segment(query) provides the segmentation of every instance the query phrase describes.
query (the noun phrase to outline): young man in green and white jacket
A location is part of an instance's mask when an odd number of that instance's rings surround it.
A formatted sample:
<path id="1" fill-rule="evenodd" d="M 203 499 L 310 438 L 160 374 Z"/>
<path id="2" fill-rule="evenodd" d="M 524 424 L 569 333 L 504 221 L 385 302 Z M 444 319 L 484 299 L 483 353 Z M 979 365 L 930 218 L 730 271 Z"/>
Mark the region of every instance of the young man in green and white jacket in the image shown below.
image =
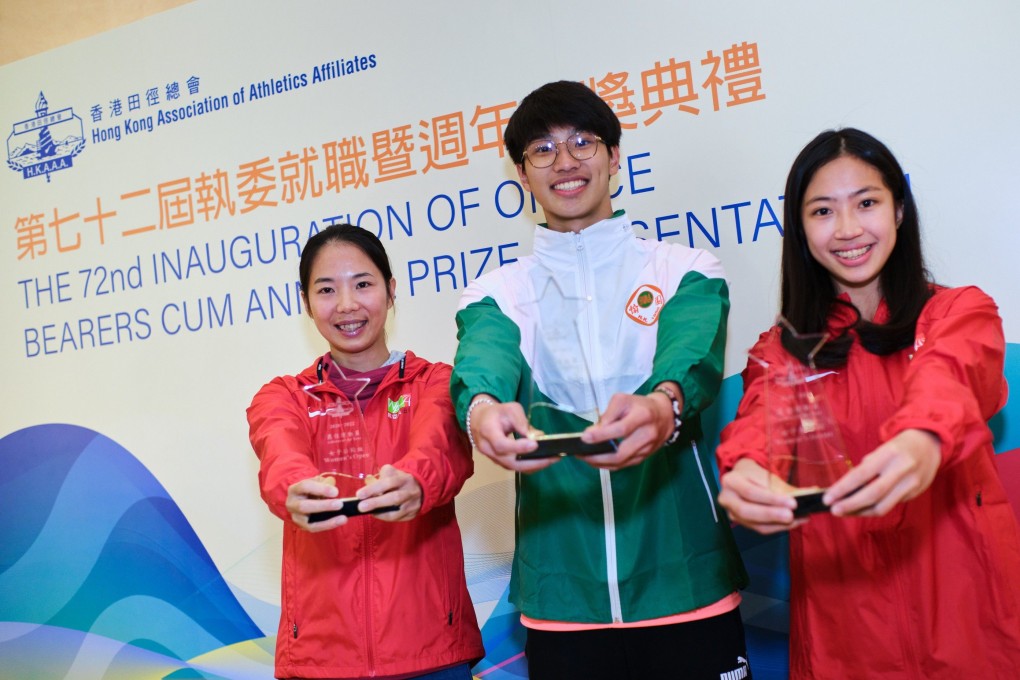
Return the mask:
<path id="1" fill-rule="evenodd" d="M 595 93 L 579 83 L 563 81 L 545 85 L 525 97 L 509 121 L 504 140 L 523 184 L 542 206 L 548 223 L 536 227 L 533 254 L 480 277 L 465 290 L 457 316 L 459 342 L 451 386 L 455 407 L 477 451 L 517 474 L 516 545 L 510 593 L 528 630 L 527 655 L 531 680 L 571 678 L 750 678 L 737 590 L 748 582 L 725 515 L 716 504 L 717 489 L 709 452 L 701 444 L 700 414 L 716 396 L 721 383 L 728 308 L 728 289 L 720 261 L 706 251 L 637 238 L 624 211 L 612 211 L 609 182 L 619 168 L 621 127 L 614 113 Z M 584 431 L 583 442 L 617 442 L 614 454 L 519 460 L 538 446 L 527 436 L 531 428 L 547 432 Z M 547 345 L 554 330 L 577 339 L 573 359 Z M 563 410 L 535 410 L 530 425 L 526 411 L 534 401 L 552 402 Z"/>

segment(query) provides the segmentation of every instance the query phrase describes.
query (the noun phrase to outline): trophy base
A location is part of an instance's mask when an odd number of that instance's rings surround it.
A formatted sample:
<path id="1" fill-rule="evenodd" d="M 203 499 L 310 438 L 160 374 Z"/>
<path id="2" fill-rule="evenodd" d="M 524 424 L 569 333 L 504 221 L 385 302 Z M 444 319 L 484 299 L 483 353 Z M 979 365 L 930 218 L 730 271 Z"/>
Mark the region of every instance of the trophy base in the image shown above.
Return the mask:
<path id="1" fill-rule="evenodd" d="M 614 453 L 617 449 L 616 442 L 612 440 L 594 443 L 585 443 L 580 439 L 582 432 L 571 433 L 549 434 L 538 435 L 530 438 L 538 443 L 538 448 L 531 452 L 516 455 L 517 460 L 528 460 L 570 456 L 583 456 Z"/>
<path id="2" fill-rule="evenodd" d="M 794 512 L 794 518 L 800 518 L 805 517 L 811 514 L 829 511 L 829 507 L 822 502 L 822 498 L 826 490 L 818 487 L 796 489 L 792 494 L 797 502 L 797 506 Z"/>
<path id="3" fill-rule="evenodd" d="M 358 509 L 359 499 L 355 497 L 339 499 L 345 503 L 339 510 L 319 512 L 310 514 L 308 521 L 311 524 L 324 521 L 342 515 L 350 517 L 368 514 L 379 514 L 399 510 L 399 506 L 386 506 L 370 511 L 370 513 L 363 513 Z"/>

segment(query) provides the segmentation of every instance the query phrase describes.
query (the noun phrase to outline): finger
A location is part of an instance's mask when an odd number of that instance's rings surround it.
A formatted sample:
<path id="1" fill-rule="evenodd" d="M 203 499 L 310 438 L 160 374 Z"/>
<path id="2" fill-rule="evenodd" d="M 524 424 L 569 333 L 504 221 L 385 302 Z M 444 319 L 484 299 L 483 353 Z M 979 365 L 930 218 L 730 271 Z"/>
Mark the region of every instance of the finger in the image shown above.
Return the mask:
<path id="1" fill-rule="evenodd" d="M 787 531 L 802 525 L 807 519 L 794 519 L 791 511 L 788 515 L 777 513 L 775 518 L 755 513 L 745 515 L 735 511 L 728 511 L 728 515 L 731 521 L 759 533 L 766 535 Z"/>
<path id="2" fill-rule="evenodd" d="M 397 476 L 404 474 L 402 471 L 392 465 L 387 463 L 380 468 L 378 476 L 370 479 L 380 479 Z"/>
<path id="3" fill-rule="evenodd" d="M 348 516 L 340 515 L 318 522 L 309 522 L 309 514 L 297 513 L 292 513 L 291 516 L 295 524 L 304 530 L 312 533 L 316 533 L 333 529 L 345 525 L 348 520 Z"/>
<path id="4" fill-rule="evenodd" d="M 337 496 L 338 492 L 336 486 L 317 480 L 313 478 L 300 481 L 289 488 L 287 493 L 311 498 L 332 498 Z"/>
<path id="5" fill-rule="evenodd" d="M 771 533 L 788 530 L 794 526 L 795 520 L 792 508 L 785 503 L 794 500 L 787 497 L 781 498 L 782 504 L 763 503 L 753 502 L 729 489 L 724 489 L 719 496 L 719 504 L 725 509 L 732 520 L 738 523 L 761 533 Z"/>
<path id="6" fill-rule="evenodd" d="M 917 480 L 910 478 L 904 478 L 892 487 L 889 492 L 884 495 L 875 503 L 871 506 L 862 509 L 855 514 L 858 516 L 883 516 L 889 512 L 898 504 L 910 498 L 912 493 L 917 487 Z"/>
<path id="7" fill-rule="evenodd" d="M 599 422 L 604 422 L 611 423 L 617 421 L 626 416 L 634 404 L 634 395 L 620 393 L 616 393 L 611 397 L 606 409 L 599 418 Z"/>
<path id="8" fill-rule="evenodd" d="M 587 443 L 594 443 L 624 438 L 629 434 L 633 428 L 629 422 L 625 420 L 618 420 L 610 423 L 606 423 L 602 421 L 587 428 L 582 432 L 581 439 Z"/>
<path id="9" fill-rule="evenodd" d="M 349 521 L 349 517 L 342 515 L 337 516 L 320 522 L 310 523 L 307 524 L 307 529 L 309 532 L 316 533 L 331 530 L 345 525 Z"/>
<path id="10" fill-rule="evenodd" d="M 413 499 L 413 498 L 397 506 L 397 510 L 386 512 L 374 513 L 373 516 L 381 520 L 390 522 L 407 521 L 415 518 L 421 507 L 420 499 Z M 387 503 L 381 506 L 386 507 Z"/>
<path id="11" fill-rule="evenodd" d="M 404 511 L 404 507 L 397 503 L 376 502 L 376 499 L 370 499 L 359 503 L 359 511 L 363 514 L 372 516 L 385 521 L 396 521 L 400 518 Z M 395 509 L 383 512 L 376 512 L 379 508 L 393 507 Z"/>
<path id="12" fill-rule="evenodd" d="M 888 494 L 891 484 L 883 476 L 872 477 L 872 482 L 863 485 L 856 490 L 834 502 L 830 507 L 831 513 L 836 516 L 867 515 L 871 514 L 875 506 Z"/>
<path id="13" fill-rule="evenodd" d="M 493 416 L 490 419 L 488 411 L 478 420 L 479 424 L 478 433 L 483 436 L 487 432 L 491 438 L 495 438 L 497 433 L 502 436 L 512 436 L 513 432 L 525 438 L 530 430 L 527 417 L 522 406 L 517 401 L 491 406 Z"/>
<path id="14" fill-rule="evenodd" d="M 558 456 L 554 457 L 534 459 L 518 460 L 515 454 L 496 462 L 510 470 L 527 474 L 533 473 L 542 470 L 559 462 L 563 458 Z"/>
<path id="15" fill-rule="evenodd" d="M 547 459 L 543 458 L 519 460 L 517 456 L 535 451 L 538 447 L 537 442 L 531 439 L 502 436 L 498 441 L 489 440 L 478 443 L 478 450 L 484 455 L 501 467 L 516 471 L 529 472 L 547 467 L 558 459 Z"/>
<path id="16" fill-rule="evenodd" d="M 661 442 L 655 428 L 651 426 L 644 426 L 633 428 L 628 424 L 624 429 L 629 431 L 621 437 L 614 437 L 609 440 L 616 441 L 616 450 L 620 461 L 632 459 L 636 457 L 641 461 L 658 450 Z"/>
<path id="17" fill-rule="evenodd" d="M 878 465 L 873 460 L 865 460 L 859 465 L 851 469 L 827 489 L 823 497 L 823 502 L 827 505 L 834 505 L 839 501 L 850 496 L 876 479 L 882 471 Z"/>
<path id="18" fill-rule="evenodd" d="M 769 480 L 765 479 L 765 485 L 751 480 L 737 474 L 729 474 L 723 477 L 723 493 L 732 494 L 734 498 L 749 504 L 757 505 L 782 507 L 788 509 L 792 512 L 797 506 L 797 501 L 788 494 L 767 486 Z"/>
<path id="19" fill-rule="evenodd" d="M 380 476 L 378 481 L 368 484 L 357 490 L 355 496 L 362 500 L 382 495 L 400 488 L 407 483 L 407 479 L 403 476 L 403 474 L 395 476 Z"/>
<path id="20" fill-rule="evenodd" d="M 582 440 L 591 443 L 613 439 L 623 439 L 629 436 L 636 430 L 642 426 L 648 424 L 648 419 L 643 419 L 642 414 L 651 417 L 649 413 L 639 413 L 636 409 L 630 408 L 625 410 L 621 408 L 612 412 L 608 409 L 600 418 L 598 422 L 588 427 L 582 434 Z M 623 403 L 621 400 L 615 403 Z"/>
<path id="21" fill-rule="evenodd" d="M 400 506 L 411 500 L 413 496 L 410 490 L 402 487 L 382 494 L 366 498 L 359 501 L 358 508 L 361 512 L 366 513 L 370 512 L 379 508 L 390 506 Z"/>
<path id="22" fill-rule="evenodd" d="M 614 471 L 635 465 L 641 462 L 654 452 L 654 447 L 646 442 L 643 446 L 633 442 L 628 444 L 626 439 L 615 453 L 589 455 L 584 457 L 584 461 L 596 468 Z"/>
<path id="23" fill-rule="evenodd" d="M 335 511 L 341 509 L 343 505 L 343 501 L 338 498 L 327 499 L 315 498 L 308 498 L 300 500 L 296 503 L 287 505 L 292 514 L 298 514 L 306 516 L 310 515 L 314 513 Z"/>

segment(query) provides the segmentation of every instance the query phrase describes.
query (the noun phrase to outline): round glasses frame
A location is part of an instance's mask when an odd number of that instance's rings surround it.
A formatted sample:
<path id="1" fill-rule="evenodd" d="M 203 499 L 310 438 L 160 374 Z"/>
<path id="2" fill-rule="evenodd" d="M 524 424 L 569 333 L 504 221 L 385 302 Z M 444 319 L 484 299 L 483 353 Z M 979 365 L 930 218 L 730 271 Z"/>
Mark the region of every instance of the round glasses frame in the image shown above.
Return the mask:
<path id="1" fill-rule="evenodd" d="M 528 151 L 524 152 L 523 156 L 532 166 L 538 169 L 549 167 L 553 164 L 558 156 L 561 144 L 565 147 L 570 156 L 576 160 L 583 161 L 592 158 L 598 153 L 599 143 L 604 144 L 604 140 L 598 136 L 588 133 L 574 133 L 564 140 L 557 142 L 546 140 L 529 145 L 529 150 L 537 148 L 543 152 L 537 157 Z M 590 143 L 590 146 L 578 147 L 581 142 Z M 552 145 L 552 153 L 543 147 Z"/>

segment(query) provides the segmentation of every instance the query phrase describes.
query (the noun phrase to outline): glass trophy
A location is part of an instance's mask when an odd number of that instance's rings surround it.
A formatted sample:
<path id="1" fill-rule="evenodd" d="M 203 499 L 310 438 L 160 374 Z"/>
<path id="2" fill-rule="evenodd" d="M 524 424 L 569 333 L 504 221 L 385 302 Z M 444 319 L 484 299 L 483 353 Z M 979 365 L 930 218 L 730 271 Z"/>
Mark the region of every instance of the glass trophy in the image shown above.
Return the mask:
<path id="1" fill-rule="evenodd" d="M 783 365 L 771 365 L 758 357 L 748 355 L 765 370 L 765 399 L 770 488 L 793 496 L 797 502 L 795 517 L 803 517 L 812 513 L 829 511 L 822 501 L 823 492 L 850 469 L 851 464 L 846 454 L 839 429 L 824 393 L 813 358 L 828 339 L 827 334 L 799 335 L 784 318 L 780 317 L 777 321 L 793 334 L 794 341 L 807 350 L 807 366 L 794 359 Z"/>
<path id="2" fill-rule="evenodd" d="M 590 300 L 567 296 L 550 272 L 540 270 L 534 289 L 539 293 L 537 299 L 518 305 L 522 316 L 522 348 L 531 371 L 530 396 L 527 411 L 529 426 L 528 437 L 538 443 L 536 451 L 518 455 L 519 460 L 612 453 L 617 450 L 616 441 L 586 443 L 579 438 L 588 425 L 597 421 L 602 410 L 599 406 L 599 399 L 581 330 Z"/>
<path id="3" fill-rule="evenodd" d="M 343 506 L 338 510 L 313 513 L 309 516 L 309 523 L 319 522 L 339 515 L 354 516 L 362 514 L 358 509 L 359 500 L 355 494 L 361 487 L 376 480 L 377 476 L 376 462 L 372 443 L 368 436 L 358 396 L 370 382 L 369 378 L 347 378 L 337 365 L 343 380 L 356 385 L 353 400 L 342 394 L 317 394 L 305 388 L 318 403 L 308 409 L 310 418 L 324 418 L 324 424 L 316 429 L 317 437 L 314 448 L 314 454 L 320 480 L 337 488 L 339 499 L 343 501 Z M 397 510 L 397 506 L 389 506 L 371 511 L 377 513 Z"/>

